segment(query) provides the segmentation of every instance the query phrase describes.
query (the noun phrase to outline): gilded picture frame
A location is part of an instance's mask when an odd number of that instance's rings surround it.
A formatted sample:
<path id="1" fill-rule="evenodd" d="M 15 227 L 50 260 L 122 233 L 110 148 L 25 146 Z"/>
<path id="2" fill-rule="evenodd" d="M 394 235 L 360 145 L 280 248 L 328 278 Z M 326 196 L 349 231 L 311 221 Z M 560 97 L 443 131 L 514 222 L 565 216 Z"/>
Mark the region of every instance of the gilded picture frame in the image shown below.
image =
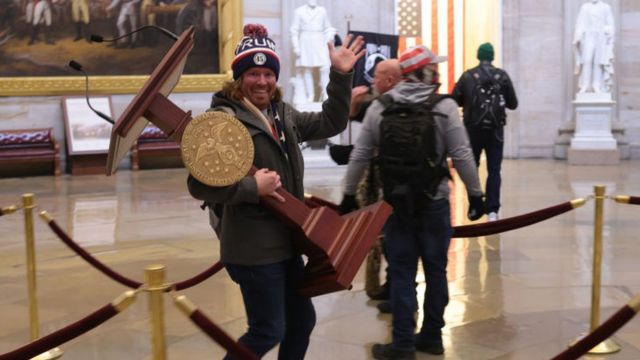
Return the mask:
<path id="1" fill-rule="evenodd" d="M 173 92 L 211 92 L 220 89 L 225 81 L 230 80 L 230 71 L 235 45 L 242 36 L 243 14 L 243 5 L 242 0 L 217 0 L 217 6 L 218 64 L 219 72 L 208 74 L 184 74 Z M 50 96 L 83 94 L 85 90 L 85 78 L 78 72 L 79 76 L 0 76 L 0 96 Z M 91 75 L 90 64 L 85 64 L 84 68 L 89 72 L 89 87 L 92 95 L 133 94 L 140 90 L 150 74 L 138 75 Z M 51 51 L 55 51 L 59 46 L 51 45 Z M 80 54 L 77 60 L 83 63 Z M 99 46 L 107 46 L 104 44 L 91 44 Z M 2 51 L 2 44 L 0 44 L 0 54 Z M 43 19 L 40 24 L 45 24 Z"/>

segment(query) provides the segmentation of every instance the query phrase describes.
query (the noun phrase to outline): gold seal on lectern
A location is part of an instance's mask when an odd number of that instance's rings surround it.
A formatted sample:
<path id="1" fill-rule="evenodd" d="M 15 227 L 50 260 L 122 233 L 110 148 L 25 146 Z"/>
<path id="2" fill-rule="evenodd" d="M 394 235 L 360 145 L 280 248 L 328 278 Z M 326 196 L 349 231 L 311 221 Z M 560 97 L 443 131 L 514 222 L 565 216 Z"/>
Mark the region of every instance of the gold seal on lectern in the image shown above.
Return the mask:
<path id="1" fill-rule="evenodd" d="M 250 134 L 241 122 L 229 114 L 219 111 L 213 111 L 204 113 L 193 118 L 186 126 L 182 136 L 181 147 L 182 159 L 190 174 L 203 183 L 212 186 L 226 186 L 237 182 L 247 174 L 253 162 L 254 148 Z"/>

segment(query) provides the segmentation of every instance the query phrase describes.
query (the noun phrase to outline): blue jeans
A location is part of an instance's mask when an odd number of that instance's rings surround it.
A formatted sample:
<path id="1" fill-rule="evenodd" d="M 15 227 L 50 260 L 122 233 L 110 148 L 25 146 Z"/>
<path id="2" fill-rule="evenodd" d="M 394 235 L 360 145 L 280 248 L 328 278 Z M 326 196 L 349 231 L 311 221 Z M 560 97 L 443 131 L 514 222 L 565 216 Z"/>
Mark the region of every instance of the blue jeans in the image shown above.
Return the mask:
<path id="1" fill-rule="evenodd" d="M 416 300 L 415 295 L 415 280 L 419 258 L 422 260 L 427 287 L 424 300 L 424 318 L 419 337 L 420 341 L 429 342 L 441 342 L 441 329 L 445 325 L 443 315 L 449 300 L 446 272 L 448 250 L 452 233 L 449 202 L 445 198 L 429 202 L 411 218 L 404 218 L 392 213 L 385 226 L 385 244 L 391 282 L 391 303 L 393 318 L 393 347 L 402 350 L 415 350 L 415 340 L 414 331 L 415 327 L 414 308 Z"/>
<path id="2" fill-rule="evenodd" d="M 485 192 L 487 212 L 498 212 L 500 207 L 501 168 L 501 164 L 503 159 L 504 137 L 504 128 L 500 127 L 494 130 L 468 132 L 471 145 L 476 165 L 479 166 L 480 162 L 480 156 L 483 149 L 485 150 L 487 163 L 487 173 L 488 173 Z"/>
<path id="3" fill-rule="evenodd" d="M 239 342 L 260 357 L 280 343 L 278 359 L 283 360 L 299 360 L 304 358 L 309 342 L 310 335 L 315 325 L 316 317 L 314 308 L 311 299 L 297 294 L 295 288 L 302 278 L 304 266 L 301 255 L 278 263 L 255 266 L 224 264 L 232 280 L 240 285 L 248 321 L 248 331 L 239 338 Z M 224 359 L 232 359 L 228 354 Z"/>

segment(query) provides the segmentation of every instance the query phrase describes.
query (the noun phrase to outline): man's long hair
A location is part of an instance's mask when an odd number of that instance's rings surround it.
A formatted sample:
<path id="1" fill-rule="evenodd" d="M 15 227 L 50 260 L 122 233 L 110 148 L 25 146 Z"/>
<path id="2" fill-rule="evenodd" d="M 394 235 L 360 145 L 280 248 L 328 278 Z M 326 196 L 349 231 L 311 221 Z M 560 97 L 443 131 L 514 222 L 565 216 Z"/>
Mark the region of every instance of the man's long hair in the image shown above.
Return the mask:
<path id="1" fill-rule="evenodd" d="M 405 81 L 414 82 L 420 82 L 424 83 L 428 85 L 439 85 L 439 74 L 438 72 L 427 67 L 422 67 L 404 75 Z"/>
<path id="2" fill-rule="evenodd" d="M 241 101 L 244 96 L 241 91 L 241 86 L 242 76 L 236 80 L 232 80 L 225 82 L 221 91 L 222 95 L 227 98 L 232 99 L 236 101 Z M 278 102 L 282 101 L 283 95 L 282 91 L 280 87 L 277 87 L 271 100 L 273 102 Z"/>

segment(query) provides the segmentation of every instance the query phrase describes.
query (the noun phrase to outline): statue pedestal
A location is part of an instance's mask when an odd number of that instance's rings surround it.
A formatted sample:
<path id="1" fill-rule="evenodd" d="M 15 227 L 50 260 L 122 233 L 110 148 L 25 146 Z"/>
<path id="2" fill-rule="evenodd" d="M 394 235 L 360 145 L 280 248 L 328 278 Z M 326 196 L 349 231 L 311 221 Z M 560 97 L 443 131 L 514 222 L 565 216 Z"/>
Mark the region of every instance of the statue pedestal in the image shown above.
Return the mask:
<path id="1" fill-rule="evenodd" d="M 573 103 L 575 107 L 576 115 L 576 121 L 575 132 L 570 144 L 568 151 L 568 162 L 572 165 L 611 165 L 618 164 L 620 160 L 620 153 L 617 147 L 617 143 L 611 132 L 612 114 L 614 102 L 611 98 L 611 94 L 605 93 L 579 93 Z"/>

